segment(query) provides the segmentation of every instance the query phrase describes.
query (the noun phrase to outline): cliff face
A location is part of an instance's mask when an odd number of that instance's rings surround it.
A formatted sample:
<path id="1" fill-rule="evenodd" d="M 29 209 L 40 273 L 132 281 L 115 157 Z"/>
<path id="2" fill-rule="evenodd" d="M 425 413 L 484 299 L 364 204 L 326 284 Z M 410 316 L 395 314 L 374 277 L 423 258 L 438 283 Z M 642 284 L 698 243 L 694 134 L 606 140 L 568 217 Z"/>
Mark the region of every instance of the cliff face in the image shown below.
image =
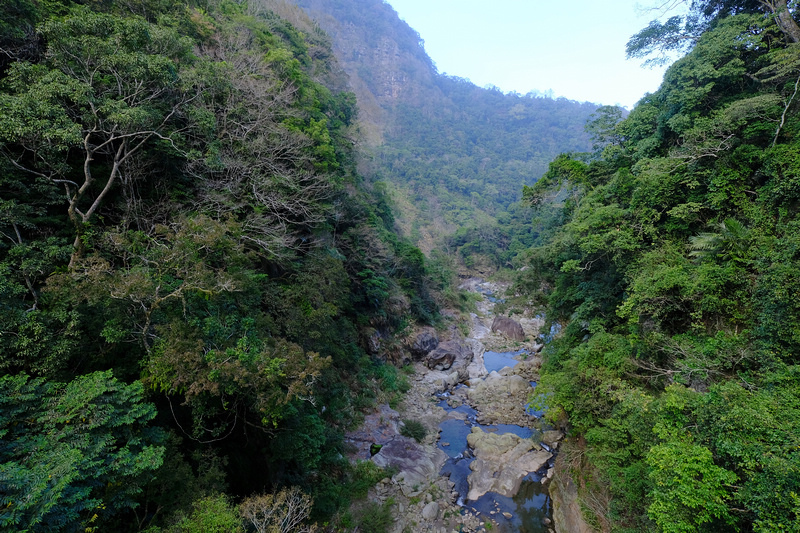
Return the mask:
<path id="1" fill-rule="evenodd" d="M 419 104 L 423 102 L 441 100 L 443 95 L 436 85 L 437 72 L 432 62 L 425 52 L 419 34 L 402 21 L 390 5 L 379 0 L 297 0 L 297 5 L 304 9 L 333 40 L 333 47 L 339 62 L 350 78 L 350 84 L 358 99 L 362 125 L 367 133 L 367 140 L 373 145 L 379 145 L 383 139 L 383 132 L 393 124 L 391 110 L 400 102 Z"/>

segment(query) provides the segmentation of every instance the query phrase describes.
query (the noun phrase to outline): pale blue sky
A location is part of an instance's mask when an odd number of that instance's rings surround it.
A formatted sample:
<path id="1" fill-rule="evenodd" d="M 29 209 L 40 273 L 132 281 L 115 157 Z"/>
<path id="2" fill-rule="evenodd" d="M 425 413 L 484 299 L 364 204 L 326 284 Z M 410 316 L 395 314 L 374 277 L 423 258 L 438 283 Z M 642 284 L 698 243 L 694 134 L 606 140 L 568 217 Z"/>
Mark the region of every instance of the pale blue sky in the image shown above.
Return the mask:
<path id="1" fill-rule="evenodd" d="M 642 8 L 657 2 L 627 0 L 387 0 L 403 19 L 422 36 L 427 51 L 441 72 L 469 79 L 478 86 L 495 85 L 505 92 L 514 91 L 523 94 L 536 90 L 542 92 L 552 89 L 554 96 L 603 104 L 618 104 L 631 108 L 645 93 L 655 91 L 661 82 L 665 68 L 644 68 L 638 59 L 625 60 L 625 45 L 630 37 L 660 14 Z"/>

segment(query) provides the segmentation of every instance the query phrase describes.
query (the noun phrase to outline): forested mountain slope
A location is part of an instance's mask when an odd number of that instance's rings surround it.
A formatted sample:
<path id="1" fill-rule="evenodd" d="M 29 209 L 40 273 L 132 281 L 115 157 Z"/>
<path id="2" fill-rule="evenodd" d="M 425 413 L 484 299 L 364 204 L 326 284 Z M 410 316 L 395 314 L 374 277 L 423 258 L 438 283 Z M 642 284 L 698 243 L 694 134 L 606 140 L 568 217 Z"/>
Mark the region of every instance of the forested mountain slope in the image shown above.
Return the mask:
<path id="1" fill-rule="evenodd" d="M 572 427 L 571 446 L 562 454 L 582 488 L 587 513 L 602 530 L 683 532 L 800 531 L 800 221 L 800 100 L 800 47 L 796 11 L 784 2 L 694 2 L 689 22 L 677 18 L 662 26 L 656 22 L 632 40 L 631 52 L 645 54 L 694 32 L 695 41 L 687 55 L 671 66 L 660 89 L 640 102 L 628 118 L 598 134 L 607 144 L 600 158 L 558 157 L 542 180 L 525 190 L 525 199 L 535 207 L 541 231 L 538 245 L 529 251 L 527 270 L 516 288 L 543 307 L 550 321 L 564 324 L 563 332 L 546 349 L 541 401 L 550 405 L 553 417 Z"/>
<path id="2" fill-rule="evenodd" d="M 183 3 L 155 0 L 120 1 L 10 0 L 0 7 L 0 526 L 3 531 L 240 531 L 243 523 L 231 500 L 291 486 L 293 490 L 250 502 L 263 514 L 274 508 L 281 520 L 290 504 L 307 513 L 308 495 L 314 497 L 313 517 L 326 521 L 373 482 L 377 468 L 353 468 L 343 456 L 342 434 L 379 395 L 386 402 L 404 386 L 395 368 L 369 355 L 366 348 L 412 321 L 432 322 L 437 311 L 423 253 L 394 235 L 391 211 L 380 191 L 370 189 L 355 168 L 355 97 L 346 91 L 326 36 L 305 17 L 303 33 L 264 3 L 217 0 Z"/>
<path id="3" fill-rule="evenodd" d="M 444 238 L 462 229 L 462 236 L 449 240 L 448 246 L 470 252 L 483 242 L 496 262 L 511 245 L 513 236 L 496 224 L 498 217 L 512 218 L 521 216 L 513 205 L 520 197 L 521 185 L 531 185 L 546 171 L 548 162 L 564 151 L 588 151 L 591 145 L 583 127 L 597 105 L 530 95 L 504 94 L 496 89 L 479 88 L 467 80 L 439 74 L 424 50 L 420 36 L 401 19 L 389 4 L 379 0 L 296 0 L 332 37 L 337 55 L 358 97 L 360 113 L 375 157 L 366 168 L 387 182 L 399 213 L 398 221 L 403 231 L 427 252 L 444 244 Z"/>

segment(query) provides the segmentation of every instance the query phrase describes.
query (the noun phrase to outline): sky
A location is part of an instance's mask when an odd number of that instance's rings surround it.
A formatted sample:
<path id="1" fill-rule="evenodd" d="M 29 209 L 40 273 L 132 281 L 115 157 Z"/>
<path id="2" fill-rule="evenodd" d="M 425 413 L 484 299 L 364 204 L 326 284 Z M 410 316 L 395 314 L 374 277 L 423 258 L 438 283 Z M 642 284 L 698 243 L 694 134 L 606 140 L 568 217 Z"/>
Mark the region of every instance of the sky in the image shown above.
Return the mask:
<path id="1" fill-rule="evenodd" d="M 552 90 L 553 97 L 631 108 L 646 93 L 655 91 L 660 84 L 666 67 L 641 67 L 642 59 L 625 59 L 625 45 L 630 38 L 660 14 L 645 7 L 656 4 L 657 0 L 565 0 L 387 0 L 403 20 L 418 32 L 425 43 L 425 49 L 441 73 L 466 78 L 481 87 L 493 85 L 505 92 L 530 93 Z"/>

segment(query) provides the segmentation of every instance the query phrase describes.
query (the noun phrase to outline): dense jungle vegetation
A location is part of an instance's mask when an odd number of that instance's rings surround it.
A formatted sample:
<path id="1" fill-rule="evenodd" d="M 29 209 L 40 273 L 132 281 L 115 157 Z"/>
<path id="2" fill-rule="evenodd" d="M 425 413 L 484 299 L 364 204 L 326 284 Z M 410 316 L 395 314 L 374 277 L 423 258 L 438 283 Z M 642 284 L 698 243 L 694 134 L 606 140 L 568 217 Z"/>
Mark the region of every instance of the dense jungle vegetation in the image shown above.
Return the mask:
<path id="1" fill-rule="evenodd" d="M 383 2 L 301 1 L 331 36 L 296 5 L 278 0 L 5 0 L 0 15 L 0 531 L 266 531 L 288 516 L 294 530 L 363 530 L 391 519 L 385 506 L 351 514 L 348 505 L 384 474 L 369 463 L 349 465 L 341 436 L 376 402 L 396 401 L 408 385 L 400 371 L 377 356 L 402 354 L 395 336 L 415 322 L 436 324 L 441 303 L 454 301 L 447 253 L 459 255 L 467 267 L 520 267 L 508 307 L 535 306 L 562 330 L 545 348 L 539 400 L 571 436 L 561 455 L 578 483 L 585 514 L 598 530 L 620 532 L 800 532 L 800 40 L 795 3 L 784 0 L 693 0 L 688 15 L 652 23 L 630 40 L 628 55 L 658 61 L 662 53 L 683 50 L 656 93 L 647 96 L 631 111 L 485 89 L 437 73 L 416 35 Z"/>
<path id="2" fill-rule="evenodd" d="M 521 263 L 529 266 L 517 283 L 517 291 L 545 309 L 549 320 L 565 327 L 546 349 L 541 401 L 551 406 L 551 416 L 570 426 L 573 437 L 565 455 L 581 489 L 584 509 L 599 530 L 626 532 L 761 532 L 800 531 L 800 184 L 800 36 L 793 2 L 732 0 L 721 2 L 692 1 L 690 15 L 653 23 L 630 41 L 629 55 L 645 58 L 688 42 L 688 53 L 670 67 L 659 90 L 643 98 L 624 121 L 606 107 L 592 124 L 601 153 L 558 156 L 543 179 L 524 191 L 525 200 L 536 209 L 537 244 Z"/>
<path id="3" fill-rule="evenodd" d="M 434 323 L 438 307 L 433 290 L 443 288 L 447 273 L 428 264 L 420 251 L 394 234 L 394 219 L 382 189 L 364 180 L 356 171 L 356 103 L 332 54 L 328 37 L 306 17 L 304 33 L 259 1 L 203 0 L 181 3 L 164 0 L 8 0 L 0 8 L 0 420 L 0 530 L 11 531 L 239 531 L 246 522 L 264 532 L 289 516 L 297 529 L 307 517 L 340 530 L 359 525 L 346 506 L 383 474 L 371 464 L 350 465 L 344 455 L 342 432 L 358 420 L 363 408 L 395 398 L 407 385 L 396 369 L 374 357 L 376 343 L 391 354 L 391 335 L 415 321 Z"/>

